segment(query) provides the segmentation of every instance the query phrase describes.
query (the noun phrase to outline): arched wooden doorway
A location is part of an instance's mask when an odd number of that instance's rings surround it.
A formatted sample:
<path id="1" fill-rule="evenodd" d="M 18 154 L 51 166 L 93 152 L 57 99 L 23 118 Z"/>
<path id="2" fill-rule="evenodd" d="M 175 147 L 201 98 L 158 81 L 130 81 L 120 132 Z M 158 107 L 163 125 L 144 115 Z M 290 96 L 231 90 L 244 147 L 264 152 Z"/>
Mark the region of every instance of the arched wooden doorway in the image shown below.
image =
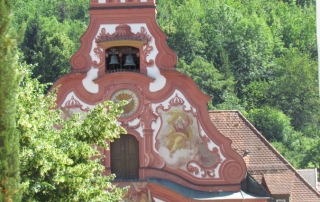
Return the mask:
<path id="1" fill-rule="evenodd" d="M 110 145 L 111 167 L 111 173 L 113 173 L 116 175 L 116 179 L 138 179 L 139 177 L 139 143 L 137 139 L 133 136 L 128 134 L 124 135 L 120 135 L 122 136 L 118 139 L 115 139 Z"/>

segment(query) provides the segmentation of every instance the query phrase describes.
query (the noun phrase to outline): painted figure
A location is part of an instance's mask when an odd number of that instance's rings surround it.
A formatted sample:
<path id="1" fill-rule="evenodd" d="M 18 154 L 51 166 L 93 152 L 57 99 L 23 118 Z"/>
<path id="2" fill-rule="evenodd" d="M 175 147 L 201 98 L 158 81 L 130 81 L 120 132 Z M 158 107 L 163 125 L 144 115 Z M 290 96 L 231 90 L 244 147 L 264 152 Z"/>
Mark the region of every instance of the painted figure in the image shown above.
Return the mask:
<path id="1" fill-rule="evenodd" d="M 171 116 L 170 117 L 167 121 L 167 123 L 171 125 L 172 127 L 167 136 L 167 139 L 166 146 L 169 150 L 171 155 L 177 150 L 182 149 L 189 147 L 191 147 L 191 141 L 193 137 L 192 131 L 191 130 L 190 125 L 192 125 L 192 119 L 185 113 L 179 110 L 172 110 L 167 113 Z"/>

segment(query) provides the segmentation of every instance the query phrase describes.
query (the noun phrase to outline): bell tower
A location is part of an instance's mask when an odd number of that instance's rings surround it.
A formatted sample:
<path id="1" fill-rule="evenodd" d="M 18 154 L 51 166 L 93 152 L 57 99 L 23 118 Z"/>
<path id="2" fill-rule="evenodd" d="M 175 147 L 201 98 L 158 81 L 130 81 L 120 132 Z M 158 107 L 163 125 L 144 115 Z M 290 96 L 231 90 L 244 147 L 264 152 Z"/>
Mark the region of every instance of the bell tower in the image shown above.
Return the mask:
<path id="1" fill-rule="evenodd" d="M 89 75 L 84 83 L 86 89 L 91 92 L 97 92 L 99 87 L 91 83 L 91 81 L 106 74 L 116 72 L 125 72 L 129 71 L 143 73 L 156 80 L 149 86 L 151 91 L 155 92 L 162 89 L 165 85 L 166 80 L 160 72 L 161 69 L 169 69 L 174 70 L 177 60 L 175 53 L 166 45 L 166 36 L 159 28 L 155 19 L 156 13 L 156 6 L 154 0 L 91 0 L 90 7 L 90 23 L 88 29 L 81 38 L 82 45 L 78 52 L 71 58 L 72 72 L 82 73 L 89 72 Z"/>
<path id="2" fill-rule="evenodd" d="M 241 156 L 231 149 L 231 140 L 222 135 L 211 122 L 207 110 L 207 103 L 211 98 L 204 94 L 190 77 L 176 71 L 177 56 L 167 45 L 166 36 L 159 27 L 156 21 L 156 7 L 155 0 L 91 0 L 90 7 L 90 23 L 86 31 L 81 38 L 81 46 L 71 59 L 72 72 L 59 79 L 54 86 L 60 86 L 57 97 L 57 107 L 67 108 L 68 112 L 75 113 L 81 111 L 86 112 L 97 104 L 109 100 L 116 102 L 127 100 L 128 104 L 123 107 L 123 114 L 117 119 L 127 131 L 128 136 L 121 135 L 119 141 L 112 142 L 110 151 L 103 151 L 106 157 L 104 163 L 106 174 L 116 173 L 123 186 L 129 185 L 136 190 L 131 190 L 133 194 L 142 195 L 148 193 L 163 201 L 193 201 L 182 195 L 188 190 L 202 197 L 202 193 L 240 192 L 241 182 L 246 176 L 246 166 Z M 69 105 L 76 102 L 78 105 Z"/>

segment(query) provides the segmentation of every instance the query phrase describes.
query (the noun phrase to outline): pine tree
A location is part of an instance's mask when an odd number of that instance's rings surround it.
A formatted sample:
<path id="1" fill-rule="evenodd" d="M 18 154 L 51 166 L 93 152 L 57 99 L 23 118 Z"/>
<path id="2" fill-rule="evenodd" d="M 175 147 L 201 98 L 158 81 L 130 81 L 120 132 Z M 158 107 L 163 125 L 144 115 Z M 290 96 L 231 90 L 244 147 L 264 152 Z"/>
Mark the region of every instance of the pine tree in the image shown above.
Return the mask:
<path id="1" fill-rule="evenodd" d="M 15 127 L 15 107 L 16 98 L 20 77 L 17 68 L 17 55 L 16 42 L 13 37 L 13 33 L 10 27 L 10 14 L 12 7 L 12 0 L 0 0 L 0 202 L 21 201 L 21 195 L 19 192 L 20 177 L 19 170 L 19 136 L 14 135 Z"/>

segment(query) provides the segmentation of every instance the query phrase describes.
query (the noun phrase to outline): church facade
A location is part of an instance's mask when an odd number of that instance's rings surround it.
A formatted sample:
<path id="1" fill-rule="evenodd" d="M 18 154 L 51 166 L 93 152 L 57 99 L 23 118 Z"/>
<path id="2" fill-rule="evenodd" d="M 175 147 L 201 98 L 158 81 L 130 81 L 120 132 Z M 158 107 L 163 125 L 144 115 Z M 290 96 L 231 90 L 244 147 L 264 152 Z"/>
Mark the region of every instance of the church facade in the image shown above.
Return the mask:
<path id="1" fill-rule="evenodd" d="M 72 72 L 60 78 L 54 86 L 59 86 L 57 98 L 57 106 L 67 110 L 71 113 L 86 112 L 97 104 L 109 100 L 116 102 L 126 100 L 127 104 L 123 108 L 124 112 L 118 120 L 127 132 L 110 144 L 110 151 L 102 151 L 106 157 L 103 162 L 106 176 L 114 172 L 117 176 L 114 182 L 120 186 L 131 186 L 123 201 L 158 201 L 251 201 L 262 202 L 271 200 L 269 193 L 253 178 L 248 174 L 247 165 L 243 156 L 232 148 L 232 141 L 218 130 L 210 118 L 207 108 L 207 103 L 211 98 L 202 93 L 193 80 L 189 77 L 175 70 L 177 55 L 166 45 L 166 36 L 159 27 L 156 21 L 156 9 L 155 0 L 91 0 L 90 7 L 90 23 L 87 30 L 81 38 L 81 46 L 71 59 Z"/>

